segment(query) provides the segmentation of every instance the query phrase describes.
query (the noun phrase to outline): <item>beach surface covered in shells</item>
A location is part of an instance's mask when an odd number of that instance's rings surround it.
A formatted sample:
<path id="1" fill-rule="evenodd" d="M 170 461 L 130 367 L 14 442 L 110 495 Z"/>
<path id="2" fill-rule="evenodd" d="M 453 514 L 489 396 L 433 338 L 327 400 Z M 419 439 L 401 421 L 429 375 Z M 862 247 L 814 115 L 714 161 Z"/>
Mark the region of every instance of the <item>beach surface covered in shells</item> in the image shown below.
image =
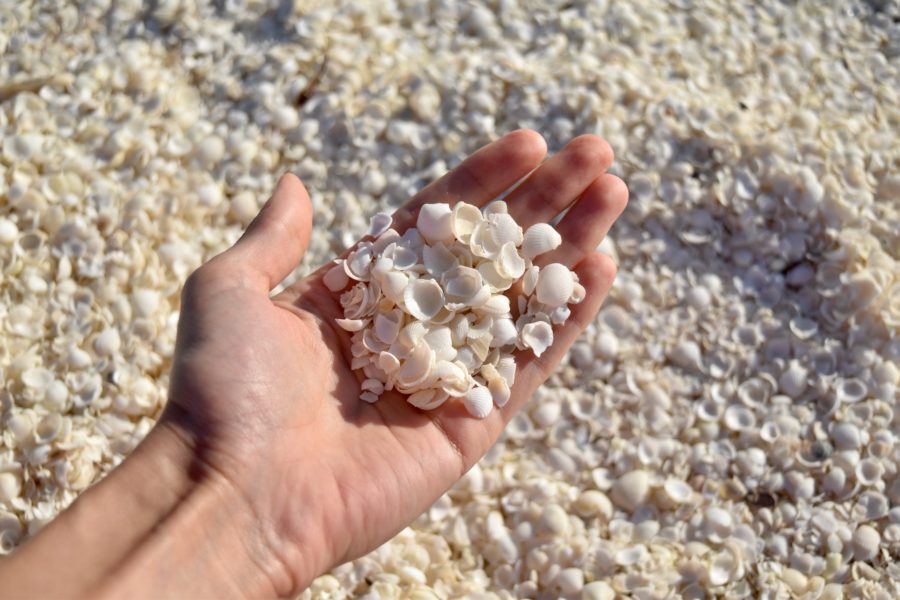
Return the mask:
<path id="1" fill-rule="evenodd" d="M 552 152 L 579 133 L 602 134 L 617 153 L 613 171 L 629 183 L 630 205 L 601 248 L 617 260 L 620 276 L 595 322 L 483 460 L 411 526 L 373 553 L 318 578 L 303 598 L 710 598 L 714 597 L 895 598 L 900 594 L 900 336 L 900 101 L 900 5 L 893 0 L 732 2 L 707 0 L 462 2 L 399 0 L 389 2 L 92 0 L 76 3 L 24 0 L 0 9 L 0 552 L 8 554 L 129 454 L 152 426 L 165 401 L 181 287 L 189 272 L 236 240 L 286 170 L 301 175 L 314 200 L 314 236 L 298 277 L 365 235 L 372 215 L 393 209 L 477 148 L 513 129 L 530 126 L 544 135 Z"/>

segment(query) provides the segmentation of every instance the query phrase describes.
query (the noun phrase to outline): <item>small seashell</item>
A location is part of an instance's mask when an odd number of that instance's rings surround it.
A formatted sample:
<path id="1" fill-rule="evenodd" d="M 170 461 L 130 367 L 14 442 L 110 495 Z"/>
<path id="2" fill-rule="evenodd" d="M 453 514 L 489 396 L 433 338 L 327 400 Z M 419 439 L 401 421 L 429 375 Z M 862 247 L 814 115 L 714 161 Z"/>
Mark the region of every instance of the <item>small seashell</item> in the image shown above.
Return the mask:
<path id="1" fill-rule="evenodd" d="M 107 328 L 98 335 L 94 341 L 94 348 L 99 356 L 113 356 L 119 352 L 121 345 L 121 340 L 118 330 L 114 328 Z"/>
<path id="2" fill-rule="evenodd" d="M 418 279 L 410 283 L 404 292 L 404 305 L 409 314 L 422 321 L 430 321 L 444 306 L 444 294 L 439 284 L 433 280 Z"/>
<path id="3" fill-rule="evenodd" d="M 478 265 L 477 270 L 481 275 L 484 282 L 488 285 L 491 292 L 494 293 L 505 291 L 510 288 L 513 282 L 512 278 L 501 275 L 497 268 L 497 263 L 493 261 L 485 261 Z"/>
<path id="4" fill-rule="evenodd" d="M 463 202 L 457 202 L 452 208 L 451 227 L 454 237 L 464 244 L 468 244 L 475 227 L 484 220 L 480 210 L 476 206 Z"/>
<path id="5" fill-rule="evenodd" d="M 481 385 L 474 385 L 464 397 L 464 404 L 469 414 L 477 418 L 482 419 L 490 414 L 493 404 L 493 398 L 491 392 L 485 387 Z"/>
<path id="6" fill-rule="evenodd" d="M 663 492 L 668 500 L 675 504 L 682 504 L 688 502 L 693 496 L 693 489 L 685 482 L 678 479 L 670 478 L 665 481 L 662 487 Z"/>
<path id="7" fill-rule="evenodd" d="M 424 265 L 427 272 L 433 277 L 440 278 L 446 273 L 458 265 L 455 255 L 449 251 L 447 247 L 442 243 L 438 243 L 432 246 L 427 245 L 423 247 L 422 252 Z"/>
<path id="8" fill-rule="evenodd" d="M 849 450 L 857 450 L 861 445 L 861 435 L 857 426 L 851 423 L 836 423 L 832 429 L 831 434 L 836 449 L 840 451 Z"/>
<path id="9" fill-rule="evenodd" d="M 642 469 L 629 472 L 617 479 L 613 486 L 611 494 L 611 498 L 615 504 L 628 511 L 632 512 L 641 505 L 645 503 L 648 497 L 650 489 L 650 478 L 648 473 Z"/>
<path id="10" fill-rule="evenodd" d="M 745 406 L 741 405 L 731 405 L 725 410 L 724 417 L 724 422 L 727 428 L 733 431 L 747 431 L 755 427 L 756 423 L 756 418 L 753 412 Z"/>
<path id="11" fill-rule="evenodd" d="M 551 326 L 547 323 L 541 321 L 527 324 L 522 328 L 521 337 L 521 341 L 524 347 L 531 349 L 536 357 L 540 357 L 553 343 L 553 332 Z"/>
<path id="12" fill-rule="evenodd" d="M 782 373 L 778 381 L 780 390 L 790 397 L 796 399 L 807 389 L 807 370 L 799 364 L 795 359 L 790 362 L 789 368 Z"/>
<path id="13" fill-rule="evenodd" d="M 323 282 L 328 289 L 333 292 L 344 290 L 349 283 L 350 279 L 344 270 L 343 261 L 342 261 L 327 271 L 323 277 Z"/>
<path id="14" fill-rule="evenodd" d="M 360 394 L 360 400 L 369 403 L 373 403 L 377 401 L 379 397 L 376 393 L 365 391 Z"/>
<path id="15" fill-rule="evenodd" d="M 500 347 L 510 345 L 515 343 L 518 337 L 518 332 L 512 319 L 508 318 L 493 319 L 490 331 L 492 338 L 490 343 L 491 347 Z"/>
<path id="16" fill-rule="evenodd" d="M 487 221 L 483 221 L 475 227 L 470 237 L 469 244 L 470 251 L 476 256 L 493 260 L 499 252 L 501 247 L 492 234 L 490 229 L 490 225 Z"/>
<path id="17" fill-rule="evenodd" d="M 388 230 L 392 223 L 392 218 L 390 214 L 382 212 L 379 212 L 371 217 L 368 235 L 376 238 L 380 236 Z"/>
<path id="18" fill-rule="evenodd" d="M 451 305 L 461 308 L 465 306 L 481 306 L 490 298 L 490 292 L 488 287 L 484 285 L 481 273 L 477 270 L 469 267 L 455 266 L 444 272 L 442 278 L 446 302 Z"/>
<path id="19" fill-rule="evenodd" d="M 857 481 L 864 486 L 872 486 L 881 481 L 884 474 L 884 466 L 881 460 L 869 457 L 862 460 L 856 465 L 855 472 Z"/>
<path id="20" fill-rule="evenodd" d="M 428 243 L 451 242 L 453 237 L 452 222 L 452 212 L 450 206 L 445 203 L 436 203 L 432 204 L 426 204 L 421 207 L 417 219 L 416 228 Z"/>
<path id="21" fill-rule="evenodd" d="M 615 564 L 626 567 L 640 564 L 648 558 L 648 552 L 646 546 L 639 544 L 634 546 L 623 548 L 617 551 L 615 555 Z"/>
<path id="22" fill-rule="evenodd" d="M 861 380 L 857 378 L 841 379 L 840 378 L 835 381 L 836 396 L 840 403 L 845 404 L 854 404 L 866 398 L 868 389 L 865 383 Z"/>
<path id="23" fill-rule="evenodd" d="M 514 385 L 516 373 L 516 364 L 514 356 L 502 356 L 498 361 L 495 367 L 499 375 L 505 379 L 510 387 Z"/>
<path id="24" fill-rule="evenodd" d="M 510 388 L 505 379 L 501 377 L 493 378 L 488 384 L 488 387 L 494 403 L 498 407 L 503 408 L 510 398 Z"/>
<path id="25" fill-rule="evenodd" d="M 500 294 L 496 294 L 489 297 L 489 299 L 483 304 L 476 309 L 481 313 L 501 317 L 510 313 L 510 301 L 507 296 Z"/>
<path id="26" fill-rule="evenodd" d="M 881 542 L 881 537 L 876 529 L 868 525 L 862 525 L 856 529 L 852 536 L 851 545 L 854 558 L 860 561 L 869 561 L 875 558 L 878 554 Z"/>
<path id="27" fill-rule="evenodd" d="M 382 369 L 385 373 L 390 374 L 397 370 L 400 366 L 400 361 L 397 356 L 387 351 L 383 351 L 378 354 L 377 363 L 380 369 Z"/>
<path id="28" fill-rule="evenodd" d="M 555 308 L 550 312 L 549 316 L 552 323 L 556 325 L 560 325 L 565 323 L 571 315 L 571 309 L 567 306 L 563 305 Z"/>
<path id="29" fill-rule="evenodd" d="M 551 263 L 540 270 L 538 282 L 536 288 L 536 296 L 538 301 L 552 309 L 567 303 L 574 290 L 575 283 L 571 271 L 563 265 L 558 263 Z"/>
<path id="30" fill-rule="evenodd" d="M 411 268 L 418 263 L 418 256 L 415 250 L 402 246 L 397 246 L 394 250 L 392 254 L 393 268 L 403 271 Z"/>
<path id="31" fill-rule="evenodd" d="M 512 243 L 514 248 L 518 247 L 523 241 L 523 234 L 521 226 L 508 214 L 504 213 L 488 214 L 486 218 L 490 233 L 498 247 L 502 247 L 508 243 Z"/>
<path id="32" fill-rule="evenodd" d="M 380 280 L 381 286 L 381 290 L 385 297 L 395 304 L 402 304 L 404 300 L 404 293 L 409 283 L 409 278 L 405 273 L 397 271 L 388 271 Z"/>
<path id="33" fill-rule="evenodd" d="M 516 247 L 513 242 L 508 241 L 501 247 L 498 258 L 495 262 L 495 268 L 500 276 L 506 278 L 513 280 L 517 280 L 523 275 L 526 265 L 524 259 L 520 256 Z"/>
<path id="34" fill-rule="evenodd" d="M 403 324 L 404 313 L 399 309 L 395 309 L 389 312 L 380 312 L 375 315 L 374 322 L 374 328 L 375 336 L 382 342 L 389 345 L 395 341 Z"/>
<path id="35" fill-rule="evenodd" d="M 573 291 L 569 298 L 568 302 L 573 304 L 577 304 L 581 302 L 585 299 L 586 295 L 586 290 L 584 286 L 580 283 L 576 281 L 573 287 Z"/>
<path id="36" fill-rule="evenodd" d="M 562 240 L 560 235 L 553 226 L 545 223 L 537 223 L 528 228 L 524 234 L 521 251 L 524 258 L 528 260 L 532 260 L 540 255 L 553 250 L 560 246 Z"/>
<path id="37" fill-rule="evenodd" d="M 712 586 L 720 586 L 726 584 L 733 576 L 737 568 L 735 557 L 730 551 L 722 551 L 715 554 L 712 558 L 709 563 L 707 574 L 709 582 Z"/>
<path id="38" fill-rule="evenodd" d="M 339 319 L 341 318 L 335 320 L 339 327 L 349 332 L 356 332 L 361 330 L 365 327 L 369 320 L 359 319 Z"/>
<path id="39" fill-rule="evenodd" d="M 526 296 L 531 296 L 536 288 L 538 282 L 540 270 L 538 266 L 532 266 L 524 272 L 523 283 L 523 294 Z"/>
<path id="40" fill-rule="evenodd" d="M 412 405 L 422 410 L 434 410 L 443 404 L 450 397 L 445 391 L 437 389 L 426 389 L 414 393 L 406 399 Z"/>
<path id="41" fill-rule="evenodd" d="M 420 343 L 415 348 L 410 355 L 396 372 L 396 380 L 399 386 L 410 390 L 424 382 L 430 374 L 434 366 L 435 358 L 435 353 L 426 343 Z"/>

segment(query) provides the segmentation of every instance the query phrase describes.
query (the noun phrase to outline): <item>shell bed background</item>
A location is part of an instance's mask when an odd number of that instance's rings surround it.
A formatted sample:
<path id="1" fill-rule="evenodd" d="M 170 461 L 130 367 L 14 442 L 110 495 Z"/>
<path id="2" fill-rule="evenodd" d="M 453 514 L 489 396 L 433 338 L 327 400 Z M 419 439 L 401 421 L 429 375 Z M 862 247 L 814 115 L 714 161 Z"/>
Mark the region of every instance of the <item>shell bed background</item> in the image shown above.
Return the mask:
<path id="1" fill-rule="evenodd" d="M 900 193 L 900 33 L 897 1 L 799 2 L 649 1 L 338 2 L 225 0 L 217 2 L 88 0 L 75 4 L 24 0 L 0 9 L 0 399 L 0 550 L 8 553 L 129 453 L 150 428 L 164 403 L 181 285 L 190 271 L 234 241 L 273 188 L 277 175 L 289 169 L 302 176 L 314 199 L 315 234 L 300 274 L 355 241 L 376 211 L 393 208 L 480 145 L 523 125 L 544 133 L 552 152 L 579 132 L 601 133 L 617 152 L 614 171 L 628 181 L 632 203 L 603 246 L 621 265 L 617 283 L 593 326 L 483 461 L 415 523 L 377 551 L 318 579 L 303 598 L 703 597 L 894 598 L 900 594 L 900 416 L 898 412 Z"/>

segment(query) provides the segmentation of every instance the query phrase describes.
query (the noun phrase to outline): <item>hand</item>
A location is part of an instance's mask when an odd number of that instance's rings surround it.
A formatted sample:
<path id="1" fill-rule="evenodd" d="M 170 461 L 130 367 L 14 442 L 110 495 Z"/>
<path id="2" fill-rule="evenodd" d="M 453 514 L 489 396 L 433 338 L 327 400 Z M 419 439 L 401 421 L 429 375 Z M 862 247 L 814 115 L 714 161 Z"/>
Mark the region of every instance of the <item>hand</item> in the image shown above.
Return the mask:
<path id="1" fill-rule="evenodd" d="M 576 338 L 593 319 L 613 281 L 616 268 L 609 258 L 594 251 L 626 204 L 627 192 L 622 180 L 604 173 L 614 157 L 607 143 L 594 136 L 579 137 L 541 165 L 547 148 L 538 133 L 521 129 L 485 147 L 411 199 L 393 218 L 399 232 L 414 224 L 418 207 L 425 203 L 465 201 L 482 206 L 531 173 L 506 199 L 510 213 L 524 226 L 551 219 L 571 205 L 558 226 L 564 244 L 538 263 L 560 262 L 574 268 L 588 293 L 564 326 L 555 328 L 555 344 L 537 360 L 530 352 L 517 355 L 517 374 L 510 402 L 481 421 L 468 415 L 461 402 L 451 400 L 430 413 L 417 410 L 396 392 L 384 394 L 375 405 L 359 401 L 360 381 L 349 365 L 349 335 L 333 322 L 341 313 L 339 299 L 321 283 L 327 265 L 270 299 L 269 293 L 300 261 L 312 232 L 310 200 L 301 182 L 291 174 L 281 178 L 275 193 L 236 245 L 197 270 L 185 285 L 168 403 L 158 425 L 130 458 L 0 567 L 0 577 L 11 596 L 60 595 L 237 596 L 292 595 L 329 568 L 373 550 L 420 515 L 488 450 L 511 417 L 552 372 Z"/>

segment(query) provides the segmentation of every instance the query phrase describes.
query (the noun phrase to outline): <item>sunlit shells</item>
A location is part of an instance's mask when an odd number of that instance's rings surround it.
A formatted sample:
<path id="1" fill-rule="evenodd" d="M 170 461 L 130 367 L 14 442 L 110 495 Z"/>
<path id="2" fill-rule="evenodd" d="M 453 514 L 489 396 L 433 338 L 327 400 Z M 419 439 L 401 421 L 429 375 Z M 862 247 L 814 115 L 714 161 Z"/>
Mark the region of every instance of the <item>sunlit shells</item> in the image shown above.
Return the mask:
<path id="1" fill-rule="evenodd" d="M 369 236 L 378 237 L 389 229 L 392 222 L 392 217 L 386 213 L 377 213 L 371 217 L 368 233 Z"/>
<path id="2" fill-rule="evenodd" d="M 376 215 L 372 221 L 373 240 L 360 243 L 325 273 L 324 280 L 327 288 L 340 293 L 352 280 L 357 282 L 339 296 L 345 317 L 337 319 L 338 326 L 351 334 L 351 368 L 363 371 L 366 377 L 360 396 L 365 402 L 374 402 L 381 393 L 395 389 L 408 395 L 413 405 L 424 410 L 436 408 L 451 398 L 460 398 L 473 417 L 484 417 L 492 405 L 503 406 L 509 401 L 516 368 L 511 352 L 529 348 L 538 356 L 553 343 L 552 324 L 563 325 L 572 312 L 566 305 L 573 297 L 580 301 L 584 291 L 576 292 L 577 276 L 562 265 L 551 265 L 548 277 L 563 281 L 549 307 L 536 297 L 538 280 L 532 283 L 520 302 L 518 319 L 512 318 L 510 298 L 502 293 L 523 277 L 529 265 L 518 249 L 525 235 L 507 211 L 496 208 L 484 214 L 471 204 L 437 208 L 425 204 L 416 222 L 428 232 L 410 228 L 402 234 L 390 228 L 390 217 Z M 551 295 L 550 284 L 559 287 L 557 281 L 548 281 L 543 296 Z M 539 279 L 538 268 L 530 269 L 531 278 Z"/>

